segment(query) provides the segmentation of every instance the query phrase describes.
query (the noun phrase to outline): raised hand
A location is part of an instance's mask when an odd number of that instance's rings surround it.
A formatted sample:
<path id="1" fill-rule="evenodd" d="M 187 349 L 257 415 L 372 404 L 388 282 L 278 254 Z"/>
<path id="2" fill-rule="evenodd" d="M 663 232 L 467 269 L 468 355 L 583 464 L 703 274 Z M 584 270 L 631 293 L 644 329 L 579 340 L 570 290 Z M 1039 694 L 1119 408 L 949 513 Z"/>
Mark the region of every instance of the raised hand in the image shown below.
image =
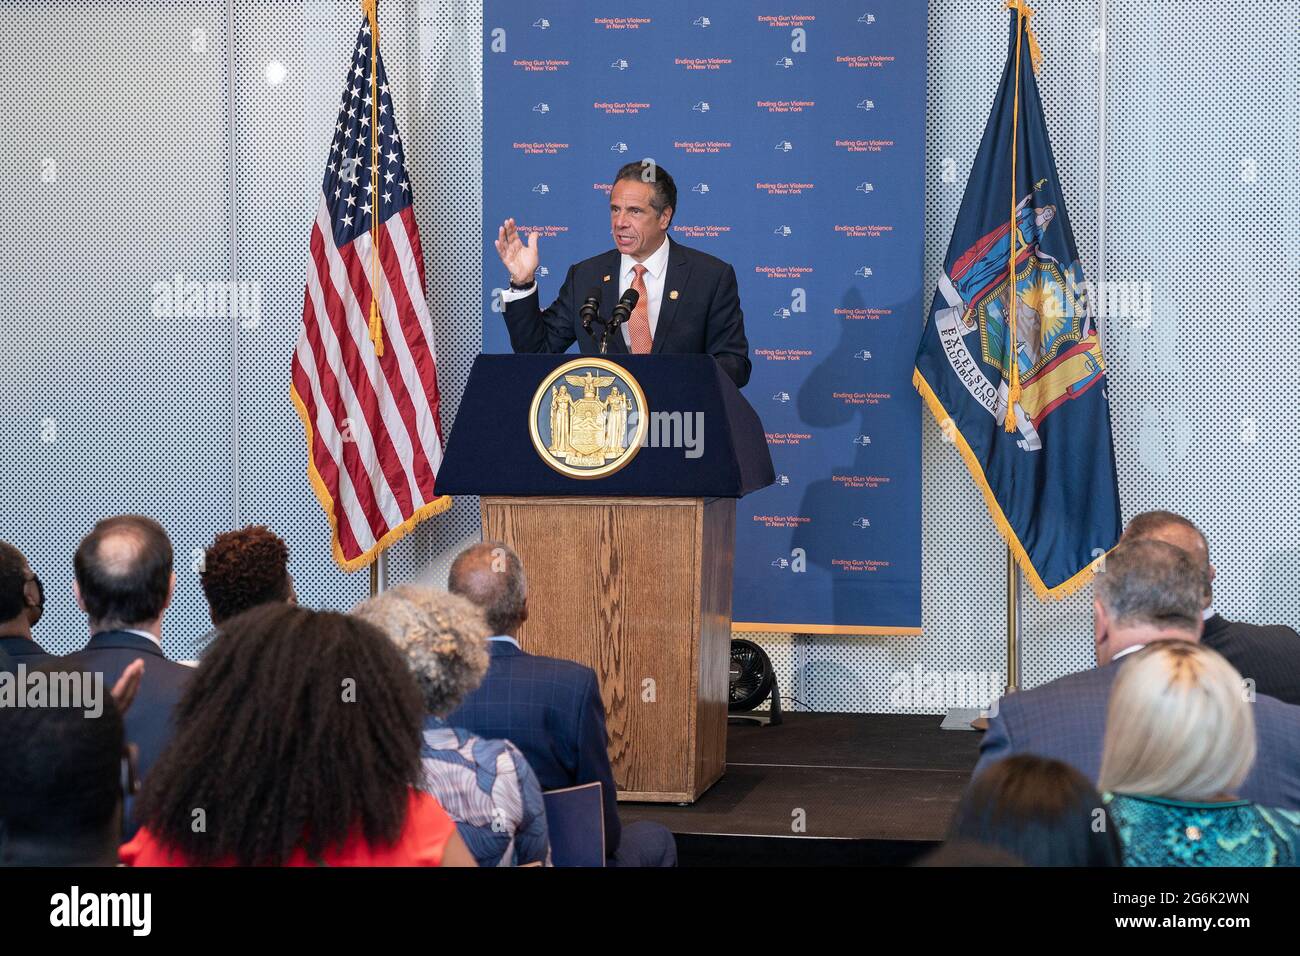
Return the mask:
<path id="1" fill-rule="evenodd" d="M 114 684 L 110 693 L 120 713 L 125 714 L 131 705 L 139 688 L 145 667 L 143 659 L 138 658 L 127 666 Z"/>
<path id="2" fill-rule="evenodd" d="M 499 229 L 495 245 L 496 250 L 503 264 L 509 272 L 513 282 L 518 285 L 528 285 L 534 281 L 534 275 L 539 263 L 538 235 L 535 231 L 529 237 L 526 245 L 521 238 L 515 220 L 511 218 L 506 220 Z"/>

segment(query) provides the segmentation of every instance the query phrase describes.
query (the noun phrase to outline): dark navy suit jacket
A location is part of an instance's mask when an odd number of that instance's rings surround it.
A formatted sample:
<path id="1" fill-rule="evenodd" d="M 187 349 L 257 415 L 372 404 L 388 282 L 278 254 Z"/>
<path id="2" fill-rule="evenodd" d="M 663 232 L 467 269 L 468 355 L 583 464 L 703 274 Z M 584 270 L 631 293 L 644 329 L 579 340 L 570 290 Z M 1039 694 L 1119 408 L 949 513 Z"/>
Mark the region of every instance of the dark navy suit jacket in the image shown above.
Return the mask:
<path id="1" fill-rule="evenodd" d="M 507 641 L 495 640 L 489 643 L 491 662 L 484 680 L 445 721 L 488 739 L 508 739 L 521 750 L 545 791 L 600 781 L 603 792 L 607 856 L 613 856 L 618 847 L 621 831 L 617 808 L 616 790 L 609 758 L 605 714 L 596 675 L 589 667 L 567 660 L 527 654 Z"/>
<path id="2" fill-rule="evenodd" d="M 138 776 L 143 780 L 171 738 L 173 712 L 193 672 L 190 667 L 167 659 L 153 641 L 139 635 L 123 631 L 107 631 L 94 634 L 84 649 L 63 659 L 69 667 L 103 673 L 105 689 L 110 689 L 125 668 L 138 657 L 145 661 L 145 670 L 138 692 L 125 717 L 126 740 L 138 748 Z M 124 843 L 135 833 L 139 822 L 132 820 L 129 810 L 124 825 Z"/>
<path id="3" fill-rule="evenodd" d="M 27 638 L 15 637 L 0 637 L 0 671 L 7 668 L 16 672 L 17 663 L 24 663 L 29 670 L 49 660 L 53 657 L 33 640 Z M 8 655 L 9 661 L 5 662 L 4 655 Z"/>
<path id="4" fill-rule="evenodd" d="M 1031 754 L 1058 759 L 1075 767 L 1095 784 L 1099 775 L 1110 689 L 1124 659 L 1063 677 L 1037 688 L 1002 696 L 981 743 L 980 757 L 973 774 L 974 778 L 995 760 L 1017 754 Z M 1257 740 L 1257 758 L 1238 795 L 1266 807 L 1300 810 L 1300 708 L 1260 694 L 1253 705 Z"/>
<path id="5" fill-rule="evenodd" d="M 664 287 L 651 350 L 652 354 L 710 354 L 739 388 L 749 381 L 751 366 L 734 268 L 721 259 L 668 240 L 670 247 Z M 601 319 L 608 319 L 618 301 L 621 252 L 610 250 L 571 266 L 555 301 L 545 312 L 540 309 L 538 292 L 505 304 L 504 314 L 513 350 L 517 353 L 563 353 L 576 341 L 582 354 L 598 354 L 600 325 L 593 326 L 595 338 L 583 329 L 579 309 L 592 289 L 599 291 Z M 610 334 L 609 355 L 629 353 L 621 329 Z"/>
<path id="6" fill-rule="evenodd" d="M 1253 680 L 1256 691 L 1291 704 L 1300 704 L 1300 634 L 1285 625 L 1260 626 L 1242 622 L 1231 622 L 1217 613 L 1205 622 L 1201 643 L 1215 650 L 1231 663 L 1244 678 Z"/>

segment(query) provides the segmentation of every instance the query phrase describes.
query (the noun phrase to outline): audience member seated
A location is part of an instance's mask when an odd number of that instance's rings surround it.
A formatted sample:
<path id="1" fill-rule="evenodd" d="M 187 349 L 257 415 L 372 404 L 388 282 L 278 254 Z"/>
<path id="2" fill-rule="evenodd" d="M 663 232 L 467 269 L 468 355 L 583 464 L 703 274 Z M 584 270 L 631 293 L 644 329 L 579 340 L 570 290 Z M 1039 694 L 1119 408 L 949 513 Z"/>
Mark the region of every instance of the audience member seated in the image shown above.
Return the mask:
<path id="1" fill-rule="evenodd" d="M 52 657 L 33 639 L 31 629 L 41 618 L 44 608 L 44 590 L 39 578 L 31 569 L 24 555 L 16 547 L 0 541 L 0 671 L 15 670 L 18 663 L 24 663 L 29 670 Z"/>
<path id="2" fill-rule="evenodd" d="M 482 608 L 492 635 L 489 640 L 490 665 L 483 681 L 448 718 L 448 723 L 484 737 L 508 739 L 520 748 L 545 791 L 600 781 L 605 805 L 606 851 L 612 866 L 675 866 L 676 849 L 671 833 L 660 825 L 644 821 L 620 827 L 615 784 L 609 759 L 604 709 L 595 672 L 575 662 L 524 653 L 516 637 L 528 614 L 526 577 L 518 556 L 502 542 L 484 542 L 467 548 L 454 560 L 449 577 L 449 590 Z"/>
<path id="3" fill-rule="evenodd" d="M 1129 654 L 1158 639 L 1177 639 L 1195 643 L 1201 634 L 1204 579 L 1186 553 L 1159 540 L 1124 541 L 1107 556 L 1103 572 L 1096 575 L 1094 586 L 1094 644 L 1099 666 L 1003 697 L 994 707 L 975 771 L 976 778 L 997 759 L 1019 753 L 1031 753 L 1066 761 L 1092 780 L 1098 780 L 1104 738 L 1106 710 L 1112 684 Z M 1242 797 L 1264 805 L 1300 810 L 1300 708 L 1261 694 L 1253 704 L 1259 757 L 1241 788 Z"/>
<path id="4" fill-rule="evenodd" d="M 143 786 L 139 802 L 142 829 L 119 853 L 129 865 L 415 866 L 475 865 L 452 821 L 433 797 L 422 791 L 421 736 L 424 708 L 419 689 L 398 649 L 374 626 L 350 616 L 271 602 L 224 622 L 176 710 L 176 734 Z"/>
<path id="5" fill-rule="evenodd" d="M 1229 621 L 1213 610 L 1213 584 L 1217 572 L 1209 557 L 1207 539 L 1194 523 L 1181 516 L 1167 511 L 1151 511 L 1134 516 L 1125 530 L 1123 540 L 1147 539 L 1164 541 L 1188 553 L 1202 578 L 1204 586 L 1204 627 L 1201 643 L 1219 653 L 1241 674 L 1253 682 L 1255 690 L 1288 703 L 1300 705 L 1300 634 L 1285 625 L 1260 626 L 1242 622 Z"/>
<path id="6" fill-rule="evenodd" d="M 1300 812 L 1265 808 L 1235 796 L 1255 758 L 1255 725 L 1241 675 L 1216 651 L 1187 641 L 1157 641 L 1135 654 L 1116 677 L 1109 704 L 1099 785 L 1109 797 L 1109 809 L 1124 847 L 1126 866 L 1295 866 L 1300 860 Z"/>
<path id="7" fill-rule="evenodd" d="M 114 681 L 136 658 L 145 660 L 145 669 L 135 701 L 125 717 L 126 740 L 137 748 L 139 774 L 146 778 L 171 736 L 173 711 L 192 672 L 190 668 L 165 657 L 161 644 L 163 618 L 175 590 L 172 543 L 159 523 L 145 516 L 127 515 L 101 520 L 80 544 L 74 558 L 74 590 L 79 607 L 88 615 L 91 637 L 85 648 L 65 660 L 67 668 L 104 673 L 106 681 Z M 124 835 L 129 838 L 138 826 L 129 800 Z"/>
<path id="8" fill-rule="evenodd" d="M 258 605 L 270 602 L 297 603 L 293 580 L 288 570 L 289 551 L 285 542 L 265 526 L 250 526 L 238 530 L 220 533 L 204 554 L 202 570 L 199 575 L 202 588 L 208 603 L 211 620 L 216 625 Z"/>
<path id="9" fill-rule="evenodd" d="M 383 630 L 401 649 L 422 693 L 425 709 L 423 758 L 426 786 L 453 820 L 479 866 L 549 865 L 550 855 L 542 789 L 522 753 L 510 741 L 486 739 L 449 724 L 444 719 L 482 679 L 488 667 L 487 628 L 479 609 L 466 600 L 438 589 L 401 584 L 361 603 L 352 613 Z"/>
<path id="10" fill-rule="evenodd" d="M 1028 755 L 1016 755 L 993 763 L 973 782 L 956 810 L 950 838 L 999 848 L 1029 866 L 1073 866 L 1104 867 L 1121 865 L 1119 844 L 1100 795 L 1087 778 L 1062 761 Z"/>
<path id="11" fill-rule="evenodd" d="M 77 701 L 59 700 L 55 706 L 0 706 L 0 836 L 0 866 L 115 866 L 122 825 L 124 777 L 134 781 L 134 771 L 126 745 L 122 712 L 101 682 L 97 691 Z M 33 667 L 33 671 L 51 674 L 68 670 L 55 659 Z M 131 768 L 124 774 L 124 763 Z"/>

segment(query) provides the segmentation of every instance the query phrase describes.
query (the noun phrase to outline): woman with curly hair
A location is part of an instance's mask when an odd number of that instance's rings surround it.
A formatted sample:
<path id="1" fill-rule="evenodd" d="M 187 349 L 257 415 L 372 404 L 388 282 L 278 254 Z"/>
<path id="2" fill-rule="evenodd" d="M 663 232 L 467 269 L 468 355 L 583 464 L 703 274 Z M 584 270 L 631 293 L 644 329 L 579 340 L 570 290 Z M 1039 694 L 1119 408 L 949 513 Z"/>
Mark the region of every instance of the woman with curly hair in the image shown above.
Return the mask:
<path id="1" fill-rule="evenodd" d="M 265 604 L 225 622 L 176 709 L 174 737 L 146 780 L 137 811 L 143 827 L 119 852 L 127 865 L 413 866 L 476 865 L 451 820 L 433 797 L 422 791 L 421 734 L 425 706 L 402 656 L 383 634 L 362 620 L 337 613 L 312 611 L 285 604 Z"/>
<path id="2" fill-rule="evenodd" d="M 507 740 L 483 738 L 448 724 L 445 719 L 482 680 L 490 661 L 487 646 L 490 631 L 479 608 L 466 599 L 436 588 L 402 585 L 387 590 L 359 605 L 352 613 L 384 630 L 405 656 L 423 696 L 426 712 L 423 755 L 427 787 L 457 823 L 458 829 L 480 866 L 550 865 L 551 859 L 542 790 L 535 774 L 518 748 Z"/>
<path id="3" fill-rule="evenodd" d="M 293 580 L 288 570 L 289 551 L 285 542 L 265 526 L 254 525 L 237 530 L 220 533 L 204 554 L 200 582 L 209 605 L 212 622 L 217 625 L 249 609 L 268 602 L 297 603 Z"/>

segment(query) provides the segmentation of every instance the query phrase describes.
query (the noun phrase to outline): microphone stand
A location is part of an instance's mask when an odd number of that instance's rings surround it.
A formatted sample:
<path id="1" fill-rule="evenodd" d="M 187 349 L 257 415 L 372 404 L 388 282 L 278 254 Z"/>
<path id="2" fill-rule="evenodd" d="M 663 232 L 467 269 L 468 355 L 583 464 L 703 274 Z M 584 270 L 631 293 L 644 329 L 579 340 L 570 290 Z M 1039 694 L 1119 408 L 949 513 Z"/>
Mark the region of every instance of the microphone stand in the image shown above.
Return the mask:
<path id="1" fill-rule="evenodd" d="M 607 351 L 610 336 L 620 327 L 622 323 L 616 315 L 603 324 L 604 328 L 600 341 L 600 354 L 605 355 Z"/>
<path id="2" fill-rule="evenodd" d="M 639 297 L 635 289 L 629 289 L 624 294 L 612 311 L 611 317 L 605 324 L 605 330 L 601 340 L 600 347 L 601 355 L 606 353 L 609 338 L 630 316 L 637 303 Z"/>

